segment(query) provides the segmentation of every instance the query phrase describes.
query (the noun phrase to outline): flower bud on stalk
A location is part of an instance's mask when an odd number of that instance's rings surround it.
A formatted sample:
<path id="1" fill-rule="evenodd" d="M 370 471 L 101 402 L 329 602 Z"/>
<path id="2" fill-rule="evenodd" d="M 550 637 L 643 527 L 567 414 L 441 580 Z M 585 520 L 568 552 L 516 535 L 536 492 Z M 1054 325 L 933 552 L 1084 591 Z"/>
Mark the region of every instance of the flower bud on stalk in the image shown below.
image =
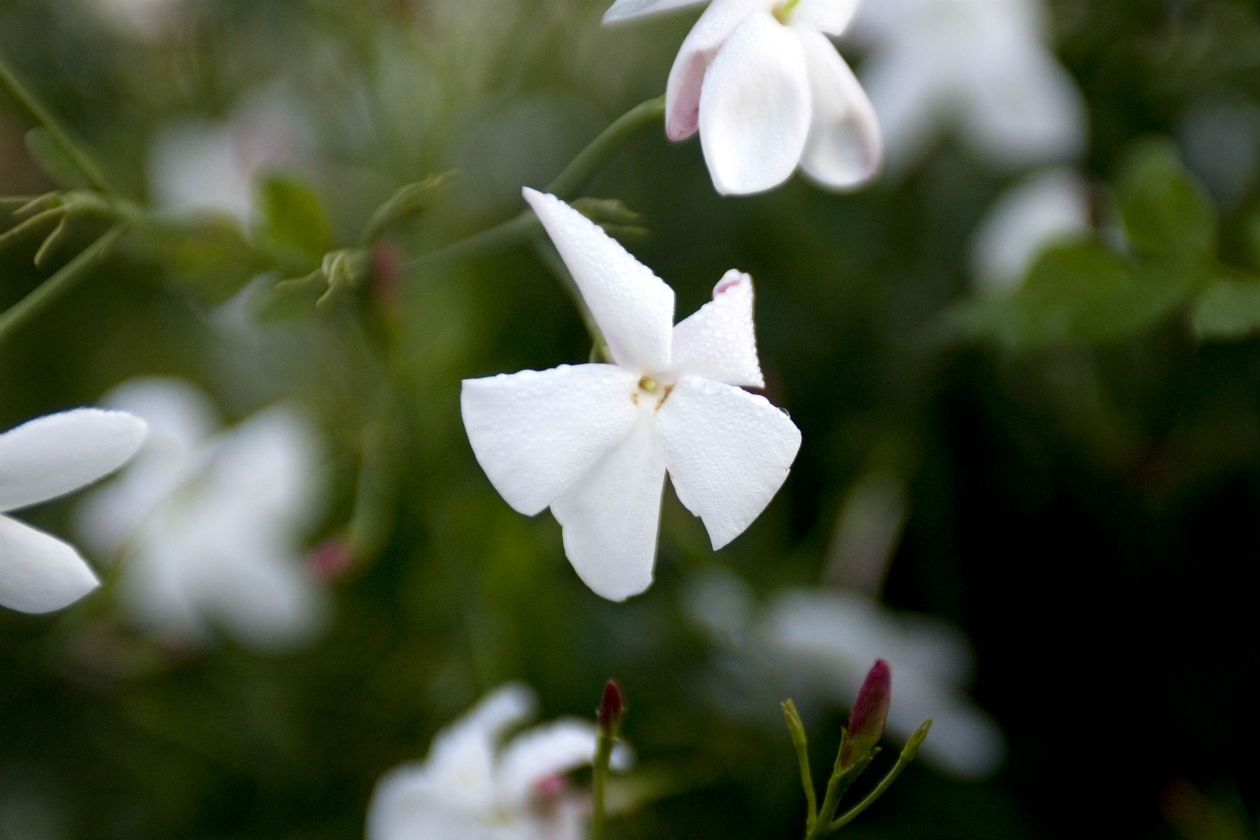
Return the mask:
<path id="1" fill-rule="evenodd" d="M 891 694 L 891 673 L 887 662 L 881 659 L 876 661 L 866 677 L 860 689 L 851 714 L 847 741 L 841 755 L 840 762 L 843 767 L 851 766 L 873 751 L 882 736 L 890 704 Z"/>

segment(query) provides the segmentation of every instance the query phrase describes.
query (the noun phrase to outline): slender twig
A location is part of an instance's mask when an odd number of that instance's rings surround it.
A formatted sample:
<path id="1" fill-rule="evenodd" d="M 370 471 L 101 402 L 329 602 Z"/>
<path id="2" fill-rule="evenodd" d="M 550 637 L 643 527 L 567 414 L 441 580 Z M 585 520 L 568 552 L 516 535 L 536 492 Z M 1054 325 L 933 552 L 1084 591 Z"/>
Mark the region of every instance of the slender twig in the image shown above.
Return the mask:
<path id="1" fill-rule="evenodd" d="M 88 273 L 88 269 L 111 249 L 127 233 L 127 224 L 118 224 L 100 237 L 91 245 L 15 304 L 0 314 L 0 343 L 12 332 L 19 328 L 57 298 L 73 287 L 75 283 Z"/>
<path id="2" fill-rule="evenodd" d="M 859 802 L 835 820 L 827 824 L 826 831 L 829 833 L 842 827 L 854 819 L 879 798 L 892 784 L 898 776 L 916 755 L 932 724 L 931 719 L 927 719 L 910 738 L 901 752 L 895 765 L 871 792 Z"/>
<path id="3" fill-rule="evenodd" d="M 31 93 L 20 83 L 4 61 L 0 57 L 0 85 L 26 113 L 33 120 L 47 131 L 49 135 L 75 165 L 95 189 L 110 197 L 119 197 L 113 188 L 103 172 L 53 115 L 45 109 Z"/>

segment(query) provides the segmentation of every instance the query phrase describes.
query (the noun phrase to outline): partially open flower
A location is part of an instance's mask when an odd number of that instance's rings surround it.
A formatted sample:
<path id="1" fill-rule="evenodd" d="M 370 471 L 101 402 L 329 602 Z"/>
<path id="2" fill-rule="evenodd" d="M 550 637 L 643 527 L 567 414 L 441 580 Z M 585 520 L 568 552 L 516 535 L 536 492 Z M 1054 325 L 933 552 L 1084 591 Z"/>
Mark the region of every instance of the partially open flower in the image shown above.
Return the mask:
<path id="1" fill-rule="evenodd" d="M 768 190 L 788 179 L 797 167 L 818 184 L 836 189 L 855 188 L 874 177 L 882 158 L 880 132 L 873 107 L 855 77 L 827 37 L 842 34 L 854 14 L 857 0 L 713 0 L 683 43 L 670 74 L 666 94 L 666 132 L 671 140 L 683 140 L 698 130 L 705 159 L 716 189 L 722 194 L 746 194 Z M 618 0 L 605 14 L 605 22 L 653 13 L 684 4 L 675 0 Z"/>
<path id="2" fill-rule="evenodd" d="M 703 520 L 716 550 L 737 537 L 760 514 L 783 483 L 800 444 L 800 432 L 783 411 L 739 386 L 763 386 L 753 332 L 751 278 L 730 270 L 714 289 L 714 300 L 677 325 L 672 325 L 674 294 L 670 288 L 587 218 L 554 197 L 527 189 L 525 193 L 560 252 L 605 339 L 613 364 L 585 364 L 463 381 L 461 400 L 463 421 L 475 455 L 496 489 L 514 509 L 531 516 L 549 507 L 562 526 L 566 554 L 583 581 L 602 597 L 618 601 L 645 590 L 652 582 L 662 490 L 667 469 L 681 502 Z"/>
<path id="3" fill-rule="evenodd" d="M 98 586 L 97 577 L 73 547 L 45 533 L 3 515 L 9 511 L 34 505 L 60 496 L 92 482 L 120 467 L 136 453 L 145 439 L 147 428 L 143 421 L 128 413 L 85 408 L 44 416 L 0 434 L 0 606 L 29 613 L 43 613 L 66 607 Z"/>

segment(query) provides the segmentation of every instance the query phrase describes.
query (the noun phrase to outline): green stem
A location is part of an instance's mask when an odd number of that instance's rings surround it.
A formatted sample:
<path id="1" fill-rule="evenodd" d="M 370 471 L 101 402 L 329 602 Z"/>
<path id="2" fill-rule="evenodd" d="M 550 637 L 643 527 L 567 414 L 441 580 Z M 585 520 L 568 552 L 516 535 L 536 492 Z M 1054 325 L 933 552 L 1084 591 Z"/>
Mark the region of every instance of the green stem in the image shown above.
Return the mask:
<path id="1" fill-rule="evenodd" d="M 611 153 L 639 128 L 661 118 L 664 113 L 664 96 L 651 99 L 637 105 L 618 118 L 585 147 L 544 190 L 562 198 L 571 194 L 583 185 Z M 406 265 L 404 270 L 411 271 L 429 269 L 442 264 L 502 251 L 536 232 L 538 223 L 532 211 L 526 210 L 509 220 L 417 258 Z"/>
<path id="2" fill-rule="evenodd" d="M 14 100 L 34 121 L 45 129 L 95 189 L 108 196 L 117 197 L 117 193 L 112 187 L 102 171 L 89 156 L 51 114 L 42 107 L 39 103 L 17 79 L 1 57 L 0 59 L 0 87 L 7 91 Z"/>
<path id="3" fill-rule="evenodd" d="M 911 737 L 901 752 L 893 768 L 868 795 L 842 815 L 826 825 L 827 833 L 837 830 L 850 822 L 878 799 L 892 784 L 905 767 L 912 761 L 932 724 L 931 719 L 927 719 Z"/>
<path id="4" fill-rule="evenodd" d="M 592 175 L 612 152 L 641 127 L 663 118 L 665 110 L 665 99 L 663 95 L 645 101 L 632 108 L 612 123 L 579 153 L 552 182 L 547 185 L 546 191 L 563 198 L 578 190 Z"/>
<path id="5" fill-rule="evenodd" d="M 793 701 L 789 699 L 781 704 L 789 732 L 797 757 L 799 770 L 807 805 L 807 814 L 806 825 L 807 835 L 813 833 L 818 814 L 816 796 L 809 760 L 807 739 L 801 719 Z"/>
<path id="6" fill-rule="evenodd" d="M 73 287 L 75 283 L 88 273 L 88 269 L 110 250 L 127 232 L 127 225 L 121 224 L 112 228 L 18 302 L 0 314 L 0 344 L 4 341 L 12 331 L 18 329 L 47 306 Z"/>
<path id="7" fill-rule="evenodd" d="M 602 728 L 599 728 L 597 746 L 593 764 L 592 797 L 593 801 L 590 840 L 604 840 L 605 807 L 607 781 L 610 771 L 611 756 L 617 737 L 616 731 Z"/>

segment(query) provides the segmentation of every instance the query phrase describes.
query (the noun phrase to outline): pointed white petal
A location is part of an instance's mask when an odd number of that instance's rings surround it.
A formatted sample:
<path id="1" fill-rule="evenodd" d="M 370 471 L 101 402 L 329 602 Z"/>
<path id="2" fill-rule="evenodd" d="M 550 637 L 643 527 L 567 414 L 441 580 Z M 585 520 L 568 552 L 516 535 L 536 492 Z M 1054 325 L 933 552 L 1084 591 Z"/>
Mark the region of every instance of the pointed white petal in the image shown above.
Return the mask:
<path id="1" fill-rule="evenodd" d="M 723 194 L 749 194 L 771 189 L 786 180 L 796 168 L 804 149 L 811 119 L 811 97 L 802 42 L 794 31 L 781 25 L 768 12 L 754 12 L 743 21 L 717 53 L 704 76 L 700 99 L 699 130 L 705 159 L 716 190 Z"/>
<path id="2" fill-rule="evenodd" d="M 882 141 L 874 108 L 853 73 L 827 38 L 818 32 L 801 31 L 800 36 L 807 62 L 812 98 L 812 121 L 800 166 L 807 176 L 824 186 L 839 189 L 852 188 L 867 182 L 878 172 L 882 157 Z"/>
<path id="3" fill-rule="evenodd" d="M 644 414 L 627 437 L 598 463 L 571 489 L 551 505 L 553 513 L 562 526 L 566 555 L 582 580 L 597 594 L 610 600 L 620 601 L 646 590 L 652 582 L 665 466 L 654 440 L 650 418 Z"/>
<path id="4" fill-rule="evenodd" d="M 461 412 L 472 449 L 488 478 L 511 507 L 527 515 L 535 515 L 576 484 L 600 458 L 626 437 L 639 413 L 632 400 L 638 381 L 637 375 L 613 365 L 560 366 L 543 372 L 527 371 L 464 381 L 461 392 Z"/>
<path id="5" fill-rule="evenodd" d="M 0 606 L 29 613 L 42 613 L 60 609 L 79 599 L 99 585 L 96 577 L 73 547 L 53 537 L 8 517 L 0 515 Z"/>
<path id="6" fill-rule="evenodd" d="M 60 496 L 96 480 L 121 466 L 139 449 L 145 438 L 146 426 L 142 420 L 127 413 L 84 408 L 37 418 L 0 435 L 0 511 L 13 510 Z"/>
<path id="7" fill-rule="evenodd" d="M 526 805 L 535 785 L 549 776 L 564 773 L 592 762 L 597 744 L 596 730 L 592 724 L 574 719 L 563 719 L 533 728 L 512 740 L 501 755 L 497 769 L 496 787 L 506 803 L 518 806 Z"/>
<path id="8" fill-rule="evenodd" d="M 859 0 L 799 0 L 790 13 L 788 23 L 793 26 L 825 33 L 835 36 L 842 34 L 852 20 L 859 4 Z M 885 0 L 873 0 L 877 4 Z"/>
<path id="9" fill-rule="evenodd" d="M 738 386 L 764 387 L 764 380 L 759 365 L 754 333 L 752 278 L 748 275 L 733 269 L 725 274 L 713 290 L 713 300 L 674 326 L 673 369 L 679 375 L 695 375 Z"/>
<path id="10" fill-rule="evenodd" d="M 606 24 L 624 20 L 656 14 L 678 8 L 701 4 L 707 0 L 616 0 L 603 16 L 602 22 Z"/>
<path id="11" fill-rule="evenodd" d="M 666 370 L 670 361 L 670 345 L 674 306 L 674 291 L 593 222 L 554 196 L 525 188 L 522 193 L 537 214 L 572 275 L 586 303 L 602 332 L 613 359 L 618 365 L 636 369 L 640 374 Z"/>
<path id="12" fill-rule="evenodd" d="M 706 72 L 716 53 L 741 23 L 753 12 L 768 12 L 773 6 L 773 0 L 714 0 L 704 12 L 683 42 L 673 65 L 667 82 L 665 127 L 668 139 L 679 142 L 697 131 L 699 123 L 699 112 L 702 84 Z"/>
<path id="13" fill-rule="evenodd" d="M 1081 94 L 1070 76 L 1049 54 L 1035 44 L 1027 43 L 1017 49 L 1012 45 L 988 61 L 977 62 L 970 83 L 970 114 L 962 129 L 981 150 L 999 163 L 1014 167 L 1022 167 L 1046 162 L 1072 159 L 1081 153 L 1086 143 L 1086 116 Z"/>
<path id="14" fill-rule="evenodd" d="M 766 507 L 785 480 L 801 443 L 801 434 L 786 414 L 763 398 L 734 387 L 698 377 L 682 377 L 657 413 L 656 425 L 673 485 L 681 502 L 704 522 L 716 551 L 744 531 Z"/>

